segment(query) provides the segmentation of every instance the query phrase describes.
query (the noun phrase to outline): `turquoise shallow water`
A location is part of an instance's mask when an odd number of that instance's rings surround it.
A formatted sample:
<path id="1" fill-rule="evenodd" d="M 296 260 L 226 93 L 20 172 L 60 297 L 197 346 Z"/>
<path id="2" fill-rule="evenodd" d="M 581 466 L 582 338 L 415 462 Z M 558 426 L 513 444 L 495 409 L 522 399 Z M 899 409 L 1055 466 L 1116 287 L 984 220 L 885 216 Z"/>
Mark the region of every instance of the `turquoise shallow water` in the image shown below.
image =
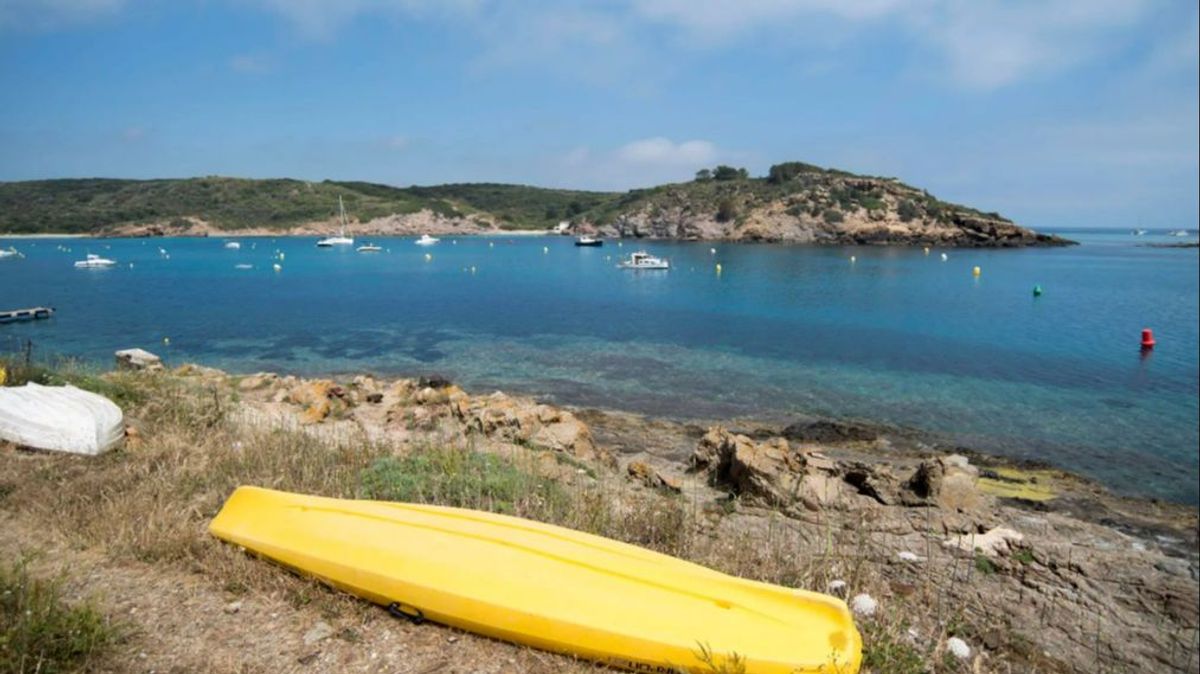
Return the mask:
<path id="1" fill-rule="evenodd" d="M 375 255 L 315 248 L 313 239 L 245 238 L 241 250 L 225 250 L 220 239 L 102 240 L 1 240 L 25 253 L 25 258 L 0 260 L 0 309 L 49 304 L 59 311 L 53 320 L 0 326 L 0 350 L 13 350 L 29 338 L 41 352 L 75 355 L 107 364 L 114 350 L 137 345 L 159 352 L 172 362 L 195 361 L 236 371 L 446 373 L 476 390 L 493 387 L 533 393 L 558 401 L 688 417 L 749 415 L 780 420 L 796 413 L 859 417 L 913 426 L 986 451 L 1045 460 L 1098 478 L 1122 492 L 1198 502 L 1198 257 L 1195 249 L 1146 248 L 1134 244 L 1178 241 L 1160 234 L 1062 232 L 1084 244 L 1064 249 L 992 250 L 937 250 L 874 248 L 818 248 L 772 245 L 650 242 L 579 249 L 562 237 L 462 238 L 425 249 L 398 237 L 377 240 L 388 251 Z M 617 258 L 641 247 L 672 258 L 670 273 L 617 270 Z M 121 262 L 109 270 L 76 270 L 71 265 L 89 251 Z M 1147 357 L 1138 352 L 1139 330 L 1152 327 L 1160 345 Z M 276 249 L 285 254 L 280 273 L 271 270 Z M 1035 282 L 1046 289 L 1041 298 L 1031 296 Z"/>

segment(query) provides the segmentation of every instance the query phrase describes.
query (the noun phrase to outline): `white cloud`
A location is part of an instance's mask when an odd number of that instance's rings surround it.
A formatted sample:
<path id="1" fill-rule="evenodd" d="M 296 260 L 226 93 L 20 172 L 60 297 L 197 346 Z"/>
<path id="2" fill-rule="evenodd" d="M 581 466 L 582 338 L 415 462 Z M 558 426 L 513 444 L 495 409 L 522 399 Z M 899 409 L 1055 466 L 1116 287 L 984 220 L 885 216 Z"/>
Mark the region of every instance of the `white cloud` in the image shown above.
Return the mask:
<path id="1" fill-rule="evenodd" d="M 675 143 L 664 137 L 652 137 L 631 142 L 621 147 L 616 151 L 616 155 L 620 160 L 633 164 L 672 166 L 681 165 L 698 168 L 713 161 L 716 156 L 716 148 L 713 143 L 703 140 L 692 140 Z"/>
<path id="2" fill-rule="evenodd" d="M 0 29 L 35 30 L 44 30 L 90 21 L 119 13 L 127 4 L 126 0 L 0 0 Z"/>
<path id="3" fill-rule="evenodd" d="M 304 38 L 330 40 L 355 19 L 364 16 L 450 22 L 477 38 L 477 69 L 538 67 L 603 85 L 638 82 L 640 87 L 669 71 L 677 54 L 670 49 L 711 50 L 758 44 L 768 38 L 773 46 L 816 60 L 835 60 L 879 37 L 879 31 L 908 40 L 912 46 L 904 56 L 913 68 L 967 89 L 990 90 L 1062 72 L 1121 51 L 1128 31 L 1146 20 L 1159 5 L 1152 0 L 730 0 L 616 0 L 578 4 L 539 0 L 504 2 L 492 0 L 226 0 L 277 15 Z M 115 14 L 131 0 L 0 0 L 0 26 L 49 26 Z M 1195 57 L 1193 30 L 1182 40 L 1160 48 L 1148 58 L 1176 62 Z"/>
<path id="4" fill-rule="evenodd" d="M 735 155 L 719 150 L 715 144 L 706 140 L 692 140 L 675 142 L 665 137 L 652 137 L 635 140 L 617 147 L 598 151 L 586 146 L 579 146 L 548 160 L 543 167 L 544 174 L 537 177 L 537 183 L 576 188 L 583 186 L 589 189 L 625 189 L 690 180 L 698 169 L 714 165 L 719 159 L 732 160 Z"/>
<path id="5" fill-rule="evenodd" d="M 676 26 L 697 38 L 707 41 L 728 40 L 762 28 L 784 23 L 794 25 L 797 20 L 818 16 L 854 21 L 874 20 L 892 13 L 902 6 L 922 6 L 927 2 L 907 3 L 900 0 L 630 0 L 630 7 L 634 13 L 646 19 Z"/>
<path id="6" fill-rule="evenodd" d="M 1149 8 L 1147 0 L 1053 0 L 1037 3 L 992 1 L 949 4 L 935 12 L 908 17 L 917 36 L 928 40 L 939 50 L 949 76 L 956 82 L 970 88 L 991 89 L 1012 84 L 1029 77 L 1041 77 L 1069 69 L 1121 47 L 1120 33 L 1138 21 Z"/>
<path id="7" fill-rule="evenodd" d="M 321 40 L 330 39 L 345 25 L 361 15 L 399 16 L 454 15 L 471 12 L 482 0 L 248 0 L 241 0 L 247 4 L 260 7 L 282 16 L 303 36 Z"/>

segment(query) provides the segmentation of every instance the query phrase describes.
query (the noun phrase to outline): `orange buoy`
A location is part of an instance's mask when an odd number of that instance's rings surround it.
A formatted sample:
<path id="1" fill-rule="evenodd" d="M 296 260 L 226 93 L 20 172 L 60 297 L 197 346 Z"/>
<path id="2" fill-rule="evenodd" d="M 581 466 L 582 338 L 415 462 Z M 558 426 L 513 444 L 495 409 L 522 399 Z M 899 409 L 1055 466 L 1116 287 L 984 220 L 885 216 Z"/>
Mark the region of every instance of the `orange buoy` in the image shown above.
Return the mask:
<path id="1" fill-rule="evenodd" d="M 1156 343 L 1151 329 L 1142 329 L 1141 348 L 1145 350 L 1153 349 Z"/>

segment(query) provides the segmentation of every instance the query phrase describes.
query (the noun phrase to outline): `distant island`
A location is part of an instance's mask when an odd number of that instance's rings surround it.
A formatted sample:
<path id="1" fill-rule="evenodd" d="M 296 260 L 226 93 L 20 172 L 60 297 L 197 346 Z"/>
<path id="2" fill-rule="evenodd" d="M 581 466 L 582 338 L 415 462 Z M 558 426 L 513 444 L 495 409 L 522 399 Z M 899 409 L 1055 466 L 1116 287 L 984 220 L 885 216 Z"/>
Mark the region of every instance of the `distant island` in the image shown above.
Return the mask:
<path id="1" fill-rule="evenodd" d="M 351 219 L 347 232 L 358 235 L 463 234 L 548 230 L 567 222 L 566 231 L 613 237 L 781 242 L 841 245 L 919 245 L 985 247 L 1068 245 L 1074 242 L 1021 227 L 1001 215 L 943 201 L 894 178 L 859 175 L 798 162 L 773 165 L 765 177 L 751 177 L 745 169 L 723 165 L 698 171 L 694 180 L 619 193 L 542 188 L 518 185 L 484 183 L 399 187 L 364 182 L 210 177 L 147 180 L 77 179 L 0 182 L 0 235 L 50 233 L 101 236 L 196 236 L 319 235 L 335 229 L 338 197 L 342 196 Z"/>

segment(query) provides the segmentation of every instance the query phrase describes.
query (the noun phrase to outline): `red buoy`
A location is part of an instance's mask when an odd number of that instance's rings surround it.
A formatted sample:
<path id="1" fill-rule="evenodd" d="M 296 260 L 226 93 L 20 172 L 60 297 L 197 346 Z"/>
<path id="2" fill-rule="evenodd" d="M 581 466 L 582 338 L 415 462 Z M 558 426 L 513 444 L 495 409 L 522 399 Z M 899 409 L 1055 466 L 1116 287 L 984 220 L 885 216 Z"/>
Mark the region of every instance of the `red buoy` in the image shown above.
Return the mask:
<path id="1" fill-rule="evenodd" d="M 1153 349 L 1156 343 L 1151 329 L 1142 329 L 1141 346 L 1142 349 Z"/>

